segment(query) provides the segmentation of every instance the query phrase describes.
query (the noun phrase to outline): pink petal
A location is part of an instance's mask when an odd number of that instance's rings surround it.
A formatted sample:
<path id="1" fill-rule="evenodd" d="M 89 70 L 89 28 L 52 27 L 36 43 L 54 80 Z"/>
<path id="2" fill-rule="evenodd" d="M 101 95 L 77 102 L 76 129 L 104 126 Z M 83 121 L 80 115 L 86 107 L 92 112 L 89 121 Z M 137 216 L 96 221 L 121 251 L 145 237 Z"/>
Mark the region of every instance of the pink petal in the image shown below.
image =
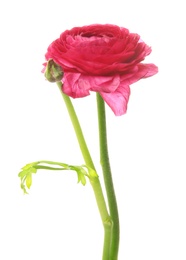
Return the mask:
<path id="1" fill-rule="evenodd" d="M 115 92 L 110 93 L 100 92 L 100 94 L 104 100 L 110 107 L 113 111 L 116 116 L 119 116 L 125 114 L 127 110 L 127 106 L 130 94 L 130 89 L 128 85 L 121 84 L 117 89 Z"/>
<path id="2" fill-rule="evenodd" d="M 83 76 L 84 79 L 89 81 L 91 88 L 92 91 L 99 92 L 107 92 L 105 93 L 113 92 L 119 87 L 120 83 L 120 76 L 118 75 L 115 75 L 111 76 Z"/>
<path id="3" fill-rule="evenodd" d="M 73 73 L 69 72 L 64 74 L 63 83 L 63 92 L 68 95 L 74 98 L 83 97 L 84 97 L 90 94 L 89 90 L 97 92 L 107 92 L 105 93 L 113 92 L 119 87 L 120 83 L 120 77 L 119 75 L 109 76 L 95 76 L 83 75 L 80 73 Z"/>
<path id="4" fill-rule="evenodd" d="M 65 94 L 74 98 L 77 98 L 84 97 L 90 94 L 89 91 L 90 87 L 89 82 L 86 81 L 81 78 L 81 74 L 79 73 L 64 73 L 63 82 L 63 88 L 62 86 L 63 91 Z"/>
<path id="5" fill-rule="evenodd" d="M 152 64 L 141 64 L 143 63 L 139 64 L 135 67 L 136 72 L 135 70 L 133 73 L 124 75 L 121 76 L 121 81 L 124 83 L 122 84 L 130 85 L 134 83 L 143 78 L 151 77 L 151 76 L 155 75 L 158 71 L 158 67 L 156 65 Z"/>

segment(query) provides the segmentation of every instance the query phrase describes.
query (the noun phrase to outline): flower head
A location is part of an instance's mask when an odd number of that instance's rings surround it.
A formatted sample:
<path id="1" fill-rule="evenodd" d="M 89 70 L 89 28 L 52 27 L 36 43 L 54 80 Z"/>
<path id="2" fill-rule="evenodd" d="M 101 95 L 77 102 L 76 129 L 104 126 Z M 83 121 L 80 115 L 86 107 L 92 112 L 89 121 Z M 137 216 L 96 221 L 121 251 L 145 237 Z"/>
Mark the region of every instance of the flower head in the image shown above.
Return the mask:
<path id="1" fill-rule="evenodd" d="M 60 37 L 50 44 L 45 56 L 47 61 L 52 60 L 59 65 L 64 73 L 62 81 L 63 81 L 63 85 L 62 89 L 64 93 L 74 98 L 84 97 L 90 94 L 90 91 L 99 92 L 102 97 L 111 108 L 116 115 L 123 115 L 126 111 L 130 93 L 130 85 L 138 80 L 152 76 L 158 72 L 158 68 L 153 64 L 145 64 L 141 62 L 151 53 L 151 48 L 143 42 L 138 34 L 130 33 L 128 29 L 108 24 L 103 25 L 99 24 L 94 24 L 92 25 L 72 28 L 63 32 Z"/>

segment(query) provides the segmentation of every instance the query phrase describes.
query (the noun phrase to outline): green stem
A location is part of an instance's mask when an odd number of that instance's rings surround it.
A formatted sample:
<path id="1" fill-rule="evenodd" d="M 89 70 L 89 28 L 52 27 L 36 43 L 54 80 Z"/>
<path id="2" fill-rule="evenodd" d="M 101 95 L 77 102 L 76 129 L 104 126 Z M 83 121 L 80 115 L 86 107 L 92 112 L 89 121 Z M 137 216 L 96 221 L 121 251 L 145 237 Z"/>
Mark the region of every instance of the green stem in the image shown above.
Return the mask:
<path id="1" fill-rule="evenodd" d="M 97 204 L 102 221 L 104 228 L 104 240 L 103 253 L 102 260 L 110 260 L 109 256 L 110 240 L 112 223 L 108 212 L 105 200 L 103 194 L 99 178 L 95 178 L 94 180 L 90 180 L 95 196 Z M 62 89 L 62 85 L 61 82 L 57 82 L 57 84 L 61 93 L 65 103 L 72 123 L 75 131 L 76 135 L 85 163 L 88 167 L 90 167 L 95 170 L 95 166 L 94 165 L 91 157 L 81 129 L 81 127 L 75 111 L 71 101 L 69 97 L 63 93 Z"/>
<path id="2" fill-rule="evenodd" d="M 110 214 L 113 224 L 111 238 L 110 256 L 109 260 L 117 260 L 118 258 L 119 242 L 119 218 L 117 204 L 114 188 L 113 183 L 112 177 L 109 160 L 107 141 L 106 120 L 105 109 L 105 105 L 103 100 L 99 93 L 97 93 L 97 97 L 98 117 L 99 130 L 100 148 L 100 162 L 102 167 L 105 185 L 107 195 Z"/>

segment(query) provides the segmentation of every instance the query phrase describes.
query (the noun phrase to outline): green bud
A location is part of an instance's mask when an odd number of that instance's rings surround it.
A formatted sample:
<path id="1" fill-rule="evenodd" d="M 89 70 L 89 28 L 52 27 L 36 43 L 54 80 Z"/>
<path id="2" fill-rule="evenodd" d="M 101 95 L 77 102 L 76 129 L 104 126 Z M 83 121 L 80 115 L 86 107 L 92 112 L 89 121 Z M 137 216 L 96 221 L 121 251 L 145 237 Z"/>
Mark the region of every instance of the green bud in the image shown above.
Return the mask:
<path id="1" fill-rule="evenodd" d="M 61 81 L 61 80 L 63 77 L 64 72 L 63 72 L 62 68 L 51 59 L 47 62 L 47 64 L 44 75 L 45 75 L 46 79 L 50 82 L 57 82 Z"/>

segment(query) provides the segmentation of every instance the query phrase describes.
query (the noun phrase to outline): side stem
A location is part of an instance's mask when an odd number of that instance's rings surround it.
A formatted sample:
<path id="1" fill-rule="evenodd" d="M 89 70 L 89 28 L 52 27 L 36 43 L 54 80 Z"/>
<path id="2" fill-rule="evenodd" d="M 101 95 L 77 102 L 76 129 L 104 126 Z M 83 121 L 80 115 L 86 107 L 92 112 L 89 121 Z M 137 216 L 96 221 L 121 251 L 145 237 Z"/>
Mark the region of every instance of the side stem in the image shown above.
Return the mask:
<path id="1" fill-rule="evenodd" d="M 112 223 L 107 208 L 105 200 L 103 194 L 99 178 L 95 178 L 95 180 L 90 180 L 95 196 L 97 204 L 102 221 L 104 228 L 104 240 L 103 251 L 102 260 L 110 260 L 109 255 L 110 242 L 111 232 Z M 73 125 L 80 148 L 86 165 L 90 167 L 96 171 L 86 143 L 84 137 L 80 124 L 73 106 L 71 101 L 69 97 L 62 92 L 62 84 L 61 82 L 57 82 L 57 84 L 61 93 L 67 108 L 71 121 Z"/>
<path id="2" fill-rule="evenodd" d="M 116 198 L 114 188 L 111 171 L 108 152 L 107 139 L 106 123 L 105 106 L 104 101 L 100 95 L 101 94 L 97 93 L 97 97 L 98 119 L 99 130 L 100 150 L 100 162 L 102 167 L 105 185 L 108 201 L 109 208 L 111 219 L 113 223 L 111 238 L 110 255 L 110 256 L 109 260 L 117 260 L 118 258 L 119 242 L 119 217 Z"/>

